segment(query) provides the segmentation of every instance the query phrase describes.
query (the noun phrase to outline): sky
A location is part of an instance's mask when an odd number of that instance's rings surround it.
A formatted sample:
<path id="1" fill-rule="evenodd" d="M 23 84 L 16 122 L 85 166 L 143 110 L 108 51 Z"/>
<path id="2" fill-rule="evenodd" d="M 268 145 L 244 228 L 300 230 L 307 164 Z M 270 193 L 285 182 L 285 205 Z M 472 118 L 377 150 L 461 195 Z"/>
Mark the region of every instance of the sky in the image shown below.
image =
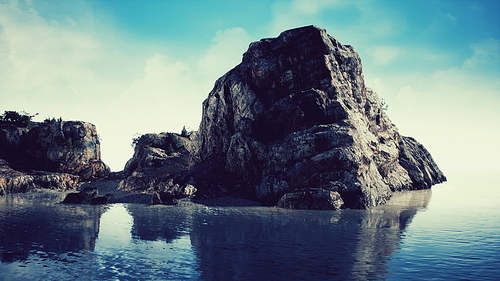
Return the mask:
<path id="1" fill-rule="evenodd" d="M 262 38 L 277 37 L 283 30 L 312 24 L 322 27 L 343 44 L 352 45 L 361 57 L 366 85 L 375 90 L 388 105 L 388 115 L 403 135 L 412 136 L 425 145 L 443 171 L 500 170 L 500 0 L 434 0 L 402 1 L 300 0 L 252 1 L 222 0 L 214 1 L 132 0 L 0 0 L 0 111 L 13 110 L 39 114 L 33 120 L 40 121 L 50 117 L 86 121 L 96 125 L 101 139 L 102 160 L 115 171 L 121 170 L 133 154 L 132 139 L 143 133 L 181 132 L 182 126 L 197 131 L 201 118 L 201 105 L 217 79 L 239 63 L 249 44 Z"/>

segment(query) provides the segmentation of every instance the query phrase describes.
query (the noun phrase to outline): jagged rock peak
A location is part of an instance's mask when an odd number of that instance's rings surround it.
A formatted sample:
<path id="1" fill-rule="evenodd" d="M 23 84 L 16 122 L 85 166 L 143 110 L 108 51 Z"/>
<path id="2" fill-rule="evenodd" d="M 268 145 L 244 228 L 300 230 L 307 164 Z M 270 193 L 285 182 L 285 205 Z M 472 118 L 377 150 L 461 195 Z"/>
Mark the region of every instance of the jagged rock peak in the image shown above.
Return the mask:
<path id="1" fill-rule="evenodd" d="M 446 179 L 423 146 L 413 139 L 401 136 L 386 114 L 376 93 L 365 87 L 360 58 L 351 46 L 343 45 L 321 28 L 314 26 L 307 26 L 282 32 L 277 38 L 269 38 L 251 43 L 240 64 L 218 79 L 208 97 L 203 103 L 202 121 L 191 154 L 192 171 L 197 171 L 196 167 L 211 167 L 211 171 L 198 181 L 212 187 L 220 176 L 215 176 L 211 179 L 209 175 L 228 175 L 235 184 L 221 188 L 229 193 L 244 193 L 268 204 L 276 204 L 284 194 L 314 187 L 314 194 L 327 194 L 317 188 L 330 192 L 329 198 L 338 198 L 331 205 L 358 208 L 367 208 L 383 203 L 397 190 L 427 188 Z M 291 205 L 281 200 L 281 206 Z"/>

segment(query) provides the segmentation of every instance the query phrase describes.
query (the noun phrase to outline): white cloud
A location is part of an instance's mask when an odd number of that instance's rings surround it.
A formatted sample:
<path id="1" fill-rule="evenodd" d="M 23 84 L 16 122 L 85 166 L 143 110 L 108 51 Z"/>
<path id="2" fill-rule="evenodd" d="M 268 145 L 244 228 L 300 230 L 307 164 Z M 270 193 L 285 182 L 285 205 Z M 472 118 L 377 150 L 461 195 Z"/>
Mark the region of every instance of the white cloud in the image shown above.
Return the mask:
<path id="1" fill-rule="evenodd" d="M 273 5 L 273 19 L 269 26 L 269 35 L 274 37 L 283 31 L 289 29 L 307 25 L 318 25 L 322 24 L 318 20 L 317 15 L 326 10 L 338 6 L 344 5 L 345 0 L 320 0 L 316 1 L 298 0 L 292 1 L 276 1 Z"/>
<path id="2" fill-rule="evenodd" d="M 214 81 L 241 62 L 242 54 L 247 50 L 250 43 L 255 40 L 249 35 L 245 29 L 241 28 L 231 28 L 224 30 L 219 30 L 216 34 L 212 41 L 214 44 L 206 51 L 204 55 L 198 63 L 198 67 L 202 74 L 206 75 L 209 80 Z"/>
<path id="3" fill-rule="evenodd" d="M 183 89 L 192 79 L 190 76 L 191 70 L 188 64 L 183 62 L 174 60 L 165 55 L 160 54 L 156 54 L 146 60 L 145 63 L 142 77 L 136 78 L 125 91 L 121 94 L 122 99 L 137 101 L 144 99 L 156 99 L 164 97 L 168 95 L 175 96 L 180 96 L 187 89 Z"/>
<path id="4" fill-rule="evenodd" d="M 498 40 L 489 39 L 470 46 L 473 53 L 470 58 L 463 61 L 461 65 L 443 70 L 436 70 L 430 73 L 414 72 L 409 70 L 401 72 L 374 73 L 374 77 L 367 81 L 368 86 L 371 86 L 385 98 L 389 105 L 388 114 L 403 134 L 415 137 L 425 145 L 436 159 L 441 168 L 451 170 L 479 170 L 483 169 L 500 170 L 500 165 L 497 160 L 500 156 L 498 145 L 500 138 L 500 62 L 498 54 Z"/>
<path id="5" fill-rule="evenodd" d="M 307 0 L 296 0 L 291 3 L 291 10 L 300 13 L 307 15 L 312 15 L 316 14 L 320 10 L 328 8 L 333 7 L 338 4 L 341 0 L 317 0 L 313 1 Z"/>
<path id="6" fill-rule="evenodd" d="M 500 72 L 500 40 L 492 38 L 489 38 L 483 41 L 472 45 L 471 48 L 473 52 L 472 57 L 467 60 L 464 64 L 465 69 L 466 68 L 487 67 Z"/>
<path id="7" fill-rule="evenodd" d="M 352 42 L 342 42 L 346 44 L 351 44 L 356 43 L 358 47 L 360 42 L 366 42 L 372 40 L 381 40 L 399 33 L 406 25 L 405 18 L 395 13 L 389 9 L 385 9 L 378 6 L 376 2 L 368 1 L 328 0 L 308 1 L 310 0 L 300 0 L 284 1 L 276 1 L 273 6 L 273 19 L 269 26 L 269 36 L 276 36 L 283 31 L 289 29 L 309 25 L 317 25 L 327 29 L 332 36 L 340 39 L 349 38 Z"/>
<path id="8" fill-rule="evenodd" d="M 456 17 L 450 14 L 446 14 L 444 15 L 445 19 L 447 19 L 451 24 L 455 24 L 453 25 L 457 24 L 457 20 Z"/>
<path id="9" fill-rule="evenodd" d="M 398 58 L 400 52 L 400 48 L 396 46 L 382 46 L 378 47 L 375 47 L 367 52 L 371 53 L 374 58 L 374 62 L 377 64 L 387 64 Z"/>
<path id="10" fill-rule="evenodd" d="M 215 80 L 240 62 L 242 54 L 252 40 L 243 28 L 231 28 L 217 32 L 205 51 L 188 54 L 189 60 L 180 60 L 169 56 L 168 51 L 157 48 L 155 43 L 132 41 L 118 31 L 98 24 L 108 20 L 92 15 L 92 8 L 85 12 L 53 17 L 49 20 L 39 13 L 37 2 L 24 2 L 18 6 L 15 1 L 0 4 L 0 96 L 4 110 L 24 110 L 31 113 L 40 112 L 40 118 L 52 117 L 92 122 L 97 126 L 101 139 L 103 160 L 115 170 L 119 170 L 132 155 L 131 140 L 136 133 L 171 131 L 179 132 L 184 125 L 197 130 L 201 115 L 201 104 L 213 86 Z"/>
<path id="11" fill-rule="evenodd" d="M 82 66 L 85 61 L 90 61 L 94 59 L 94 53 L 97 43 L 92 36 L 85 31 L 76 32 L 67 28 L 58 28 L 56 24 L 47 22 L 31 9 L 22 10 L 15 6 L 2 5 L 0 15 L 2 45 L 6 51 L 0 54 L 4 66 L 1 78 L 10 83 L 3 83 L 3 92 L 13 92 L 28 95 L 34 92 L 53 95 L 63 91 L 67 94 L 78 94 L 78 85 L 85 84 L 92 76 L 92 72 Z M 72 82 L 70 88 L 68 81 Z"/>

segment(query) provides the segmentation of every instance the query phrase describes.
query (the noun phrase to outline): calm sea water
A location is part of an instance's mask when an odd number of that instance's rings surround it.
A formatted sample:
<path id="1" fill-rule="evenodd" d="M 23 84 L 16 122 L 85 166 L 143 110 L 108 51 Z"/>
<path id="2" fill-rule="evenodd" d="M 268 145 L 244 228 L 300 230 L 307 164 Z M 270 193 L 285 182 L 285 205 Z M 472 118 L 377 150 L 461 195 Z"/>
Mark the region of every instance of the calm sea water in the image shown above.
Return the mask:
<path id="1" fill-rule="evenodd" d="M 432 190 L 398 193 L 388 205 L 369 210 L 320 211 L 297 211 L 260 207 L 207 207 L 198 205 L 176 206 L 149 206 L 134 204 L 115 204 L 103 206 L 57 204 L 65 195 L 57 192 L 21 194 L 0 197 L 0 280 L 500 280 L 500 173 L 472 173 L 449 174 L 449 182 L 436 186 Z"/>

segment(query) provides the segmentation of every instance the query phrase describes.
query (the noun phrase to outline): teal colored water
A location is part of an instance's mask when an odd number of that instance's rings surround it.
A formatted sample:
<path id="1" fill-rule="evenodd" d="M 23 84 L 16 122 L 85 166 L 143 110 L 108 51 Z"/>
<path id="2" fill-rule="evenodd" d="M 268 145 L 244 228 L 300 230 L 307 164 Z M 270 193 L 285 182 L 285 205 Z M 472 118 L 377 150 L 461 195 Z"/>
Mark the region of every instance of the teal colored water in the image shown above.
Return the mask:
<path id="1" fill-rule="evenodd" d="M 500 280 L 500 174 L 483 172 L 448 174 L 449 182 L 436 186 L 432 190 L 397 193 L 388 205 L 367 210 L 319 211 L 296 211 L 262 207 L 207 207 L 199 205 L 173 206 L 149 206 L 134 204 L 114 204 L 106 206 L 57 204 L 65 195 L 55 192 L 19 194 L 0 197 L 0 280 Z"/>

